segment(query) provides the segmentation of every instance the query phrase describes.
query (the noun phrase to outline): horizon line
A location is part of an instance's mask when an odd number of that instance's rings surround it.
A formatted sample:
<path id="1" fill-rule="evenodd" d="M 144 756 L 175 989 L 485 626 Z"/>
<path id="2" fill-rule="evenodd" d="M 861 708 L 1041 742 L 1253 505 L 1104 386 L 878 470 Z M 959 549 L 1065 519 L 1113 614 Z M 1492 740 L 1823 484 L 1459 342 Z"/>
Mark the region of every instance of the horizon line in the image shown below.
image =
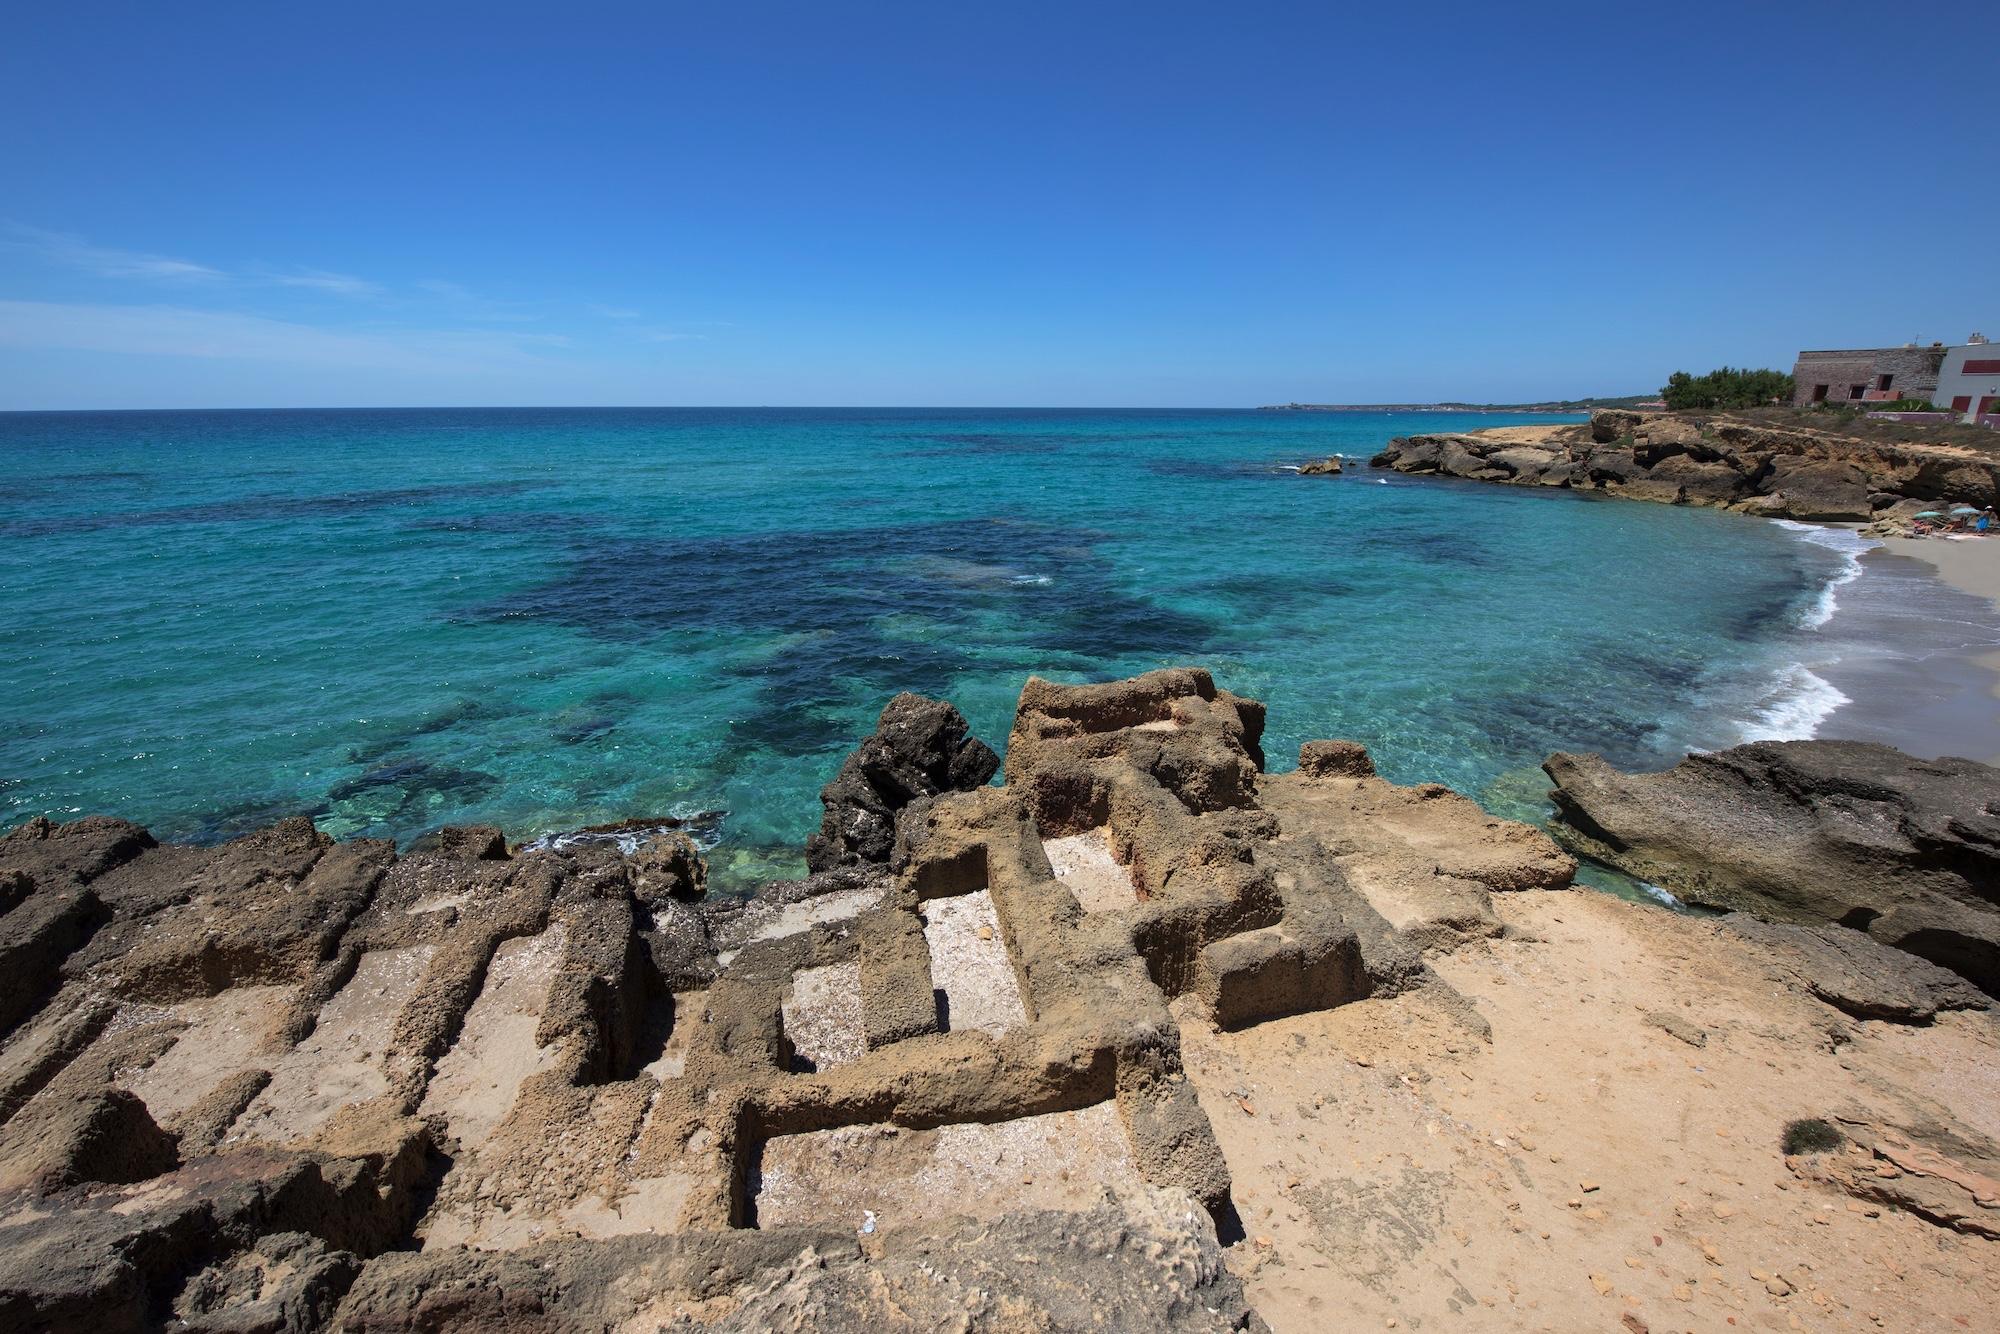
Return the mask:
<path id="1" fill-rule="evenodd" d="M 1082 411 L 1113 412 L 1150 411 L 1255 412 L 1292 410 L 1292 404 L 1224 405 L 1192 405 L 962 404 L 940 403 L 823 404 L 743 403 L 688 404 L 538 404 L 404 404 L 251 406 L 245 405 L 0 408 L 0 416 L 97 413 L 192 412 L 445 411 L 718 411 L 871 411 L 894 410 L 956 411 Z M 1305 407 L 1387 411 L 1399 408 L 1452 407 L 1508 409 L 1510 404 L 1475 404 L 1463 399 L 1399 404 L 1294 401 Z M 1523 400 L 1523 406 L 1547 403 L 1598 401 L 1586 398 L 1571 400 Z M 1634 395 L 1604 395 L 1597 398 L 1638 397 Z"/>

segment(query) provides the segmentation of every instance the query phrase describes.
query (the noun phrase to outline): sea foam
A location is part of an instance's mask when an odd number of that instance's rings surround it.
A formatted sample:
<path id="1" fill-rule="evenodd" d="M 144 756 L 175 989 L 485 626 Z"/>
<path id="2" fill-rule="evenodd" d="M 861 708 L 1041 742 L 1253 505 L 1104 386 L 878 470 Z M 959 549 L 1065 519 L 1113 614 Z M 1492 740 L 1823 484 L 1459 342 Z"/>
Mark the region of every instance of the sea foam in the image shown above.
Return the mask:
<path id="1" fill-rule="evenodd" d="M 1777 671 L 1769 688 L 1752 711 L 1749 719 L 1739 725 L 1740 739 L 1743 743 L 1771 740 L 1800 740 L 1813 738 L 1822 724 L 1838 709 L 1851 701 L 1849 697 L 1803 664 L 1792 664 Z"/>
<path id="2" fill-rule="evenodd" d="M 1837 710 L 1852 700 L 1803 662 L 1793 662 L 1778 668 L 1738 729 L 1742 742 L 1811 739 Z M 1861 556 L 1881 544 L 1852 530 L 1779 519 L 1772 521 L 1808 544 L 1834 551 L 1842 561 L 1811 604 L 1799 614 L 1798 626 L 1802 631 L 1817 632 L 1829 623 L 1838 609 L 1838 591 L 1860 578 L 1864 571 Z"/>
<path id="3" fill-rule="evenodd" d="M 1843 557 L 1842 566 L 1823 588 L 1815 602 L 1802 613 L 1801 626 L 1815 631 L 1830 621 L 1838 606 L 1837 591 L 1860 577 L 1863 572 L 1861 556 L 1881 543 L 1848 529 L 1823 527 L 1784 519 L 1773 520 L 1778 526 L 1798 535 L 1805 542 L 1834 551 Z"/>

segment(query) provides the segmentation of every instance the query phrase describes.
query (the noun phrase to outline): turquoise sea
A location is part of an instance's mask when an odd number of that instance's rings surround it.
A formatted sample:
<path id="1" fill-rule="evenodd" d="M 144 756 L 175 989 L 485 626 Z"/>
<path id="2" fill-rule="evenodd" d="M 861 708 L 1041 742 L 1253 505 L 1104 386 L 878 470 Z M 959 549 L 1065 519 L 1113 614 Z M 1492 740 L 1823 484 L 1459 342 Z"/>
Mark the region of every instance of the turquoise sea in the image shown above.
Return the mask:
<path id="1" fill-rule="evenodd" d="M 796 849 L 818 820 L 816 793 L 892 693 L 906 688 L 951 698 L 998 749 L 1027 675 L 1103 680 L 1167 664 L 1206 664 L 1225 687 L 1269 702 L 1271 766 L 1289 769 L 1303 739 L 1354 737 L 1396 781 L 1441 780 L 1512 816 L 1542 811 L 1541 758 L 1553 749 L 1597 749 L 1623 765 L 1665 765 L 1690 747 L 1808 731 L 1823 710 L 1796 647 L 1853 557 L 1786 526 L 1700 511 L 1376 473 L 1357 461 L 1341 478 L 1299 477 L 1290 467 L 1333 452 L 1364 458 L 1393 435 L 1547 417 L 1166 411 L 546 409 L 1 414 L 0 828 L 37 814 L 119 813 L 174 839 L 218 840 L 301 810 L 332 834 L 414 837 L 444 822 L 496 822 L 517 839 L 627 818 L 714 812 L 715 879 L 730 889 L 801 867 Z"/>

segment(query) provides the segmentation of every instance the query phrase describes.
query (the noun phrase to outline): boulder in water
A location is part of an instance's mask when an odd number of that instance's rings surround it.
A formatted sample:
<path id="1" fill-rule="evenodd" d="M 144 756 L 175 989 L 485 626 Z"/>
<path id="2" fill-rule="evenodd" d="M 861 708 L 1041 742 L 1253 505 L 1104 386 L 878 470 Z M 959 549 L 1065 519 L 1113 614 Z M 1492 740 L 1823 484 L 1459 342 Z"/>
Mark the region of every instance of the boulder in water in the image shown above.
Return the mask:
<path id="1" fill-rule="evenodd" d="M 807 841 L 807 864 L 815 872 L 842 866 L 888 863 L 894 847 L 896 815 L 915 800 L 947 791 L 968 791 L 986 784 L 1000 767 L 996 753 L 969 733 L 967 720 L 950 703 L 907 692 L 896 696 L 882 711 L 875 732 L 851 753 L 834 779 L 820 792 L 824 811 L 821 829 Z"/>

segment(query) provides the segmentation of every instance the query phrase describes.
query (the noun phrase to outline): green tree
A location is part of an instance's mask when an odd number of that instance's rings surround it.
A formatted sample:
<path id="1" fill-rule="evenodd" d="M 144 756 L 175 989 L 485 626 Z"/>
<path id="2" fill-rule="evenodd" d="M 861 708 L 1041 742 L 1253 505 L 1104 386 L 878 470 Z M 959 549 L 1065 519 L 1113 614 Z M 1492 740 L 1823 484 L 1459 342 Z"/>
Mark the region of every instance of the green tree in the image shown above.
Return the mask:
<path id="1" fill-rule="evenodd" d="M 1793 376 L 1771 369 L 1750 370 L 1724 366 L 1697 378 L 1683 371 L 1674 371 L 1661 391 L 1662 399 L 1670 410 L 1737 408 L 1765 405 L 1774 401 L 1790 401 L 1794 392 Z"/>

